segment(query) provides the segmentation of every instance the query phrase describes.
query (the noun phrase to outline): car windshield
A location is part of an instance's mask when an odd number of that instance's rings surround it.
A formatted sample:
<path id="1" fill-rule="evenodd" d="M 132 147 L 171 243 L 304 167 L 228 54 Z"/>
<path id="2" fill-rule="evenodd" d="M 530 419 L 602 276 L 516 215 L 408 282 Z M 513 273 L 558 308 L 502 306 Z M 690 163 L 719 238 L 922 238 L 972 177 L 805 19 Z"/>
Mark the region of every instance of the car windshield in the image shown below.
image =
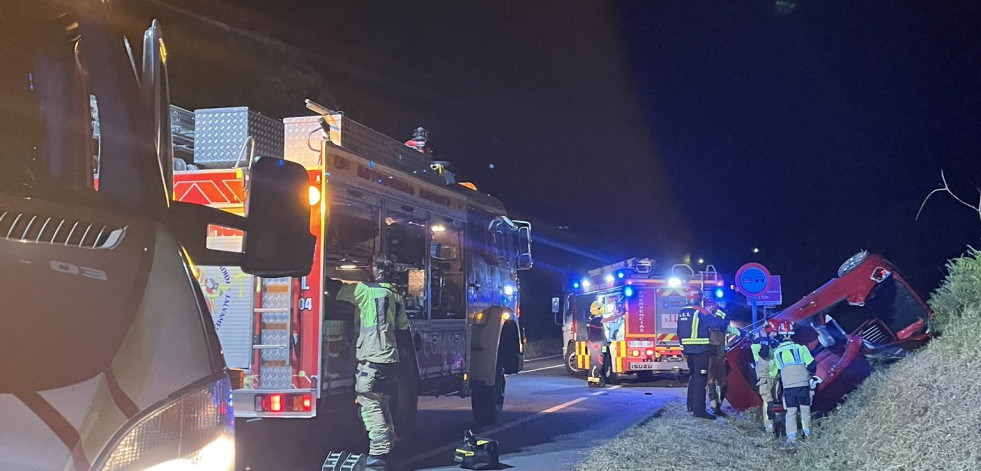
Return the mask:
<path id="1" fill-rule="evenodd" d="M 94 155 L 92 141 L 92 118 L 83 67 L 76 59 L 75 53 L 79 35 L 78 26 L 65 14 L 50 20 L 43 12 L 28 12 L 26 7 L 3 1 L 0 8 L 0 129 L 0 193 L 11 195 L 59 194 L 94 191 Z"/>

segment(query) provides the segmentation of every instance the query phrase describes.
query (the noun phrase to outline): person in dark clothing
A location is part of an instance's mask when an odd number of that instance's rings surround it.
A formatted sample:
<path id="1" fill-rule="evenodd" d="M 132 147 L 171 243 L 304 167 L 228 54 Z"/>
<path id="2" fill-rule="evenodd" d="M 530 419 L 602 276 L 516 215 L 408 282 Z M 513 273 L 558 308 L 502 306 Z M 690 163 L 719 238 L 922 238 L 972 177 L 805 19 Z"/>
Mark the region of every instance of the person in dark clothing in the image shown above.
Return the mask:
<path id="1" fill-rule="evenodd" d="M 683 353 L 687 361 L 690 375 L 688 384 L 687 405 L 689 410 L 696 418 L 714 419 L 717 417 L 706 410 L 706 396 L 707 378 L 709 358 L 713 351 L 710 344 L 709 335 L 710 330 L 725 330 L 727 326 L 726 321 L 710 313 L 701 305 L 702 293 L 698 288 L 689 288 L 686 292 L 687 306 L 679 312 L 677 327 L 677 333 L 683 348 Z"/>

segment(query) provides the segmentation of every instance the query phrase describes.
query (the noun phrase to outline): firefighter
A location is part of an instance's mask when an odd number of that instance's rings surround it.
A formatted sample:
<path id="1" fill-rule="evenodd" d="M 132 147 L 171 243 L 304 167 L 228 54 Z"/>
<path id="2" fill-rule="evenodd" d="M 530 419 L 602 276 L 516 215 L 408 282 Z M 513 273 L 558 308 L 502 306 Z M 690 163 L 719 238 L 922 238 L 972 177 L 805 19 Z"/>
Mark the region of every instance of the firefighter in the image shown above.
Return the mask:
<path id="1" fill-rule="evenodd" d="M 587 345 L 589 350 L 590 362 L 587 379 L 589 386 L 596 386 L 601 387 L 605 385 L 606 381 L 606 367 L 605 354 L 608 347 L 606 330 L 603 321 L 605 309 L 602 303 L 595 301 L 591 303 L 589 310 L 589 318 L 587 321 Z"/>
<path id="2" fill-rule="evenodd" d="M 725 322 L 725 328 L 720 329 L 716 328 L 710 329 L 709 336 L 709 343 L 711 347 L 711 353 L 708 366 L 708 386 L 710 406 L 716 416 L 723 417 L 728 416 L 722 409 L 722 403 L 725 398 L 728 368 L 725 361 L 726 346 L 726 335 L 740 336 L 740 331 L 729 323 L 726 313 L 721 309 L 716 300 L 708 298 L 703 302 L 706 310 Z"/>
<path id="3" fill-rule="evenodd" d="M 763 401 L 762 412 L 764 427 L 767 432 L 773 432 L 773 415 L 770 408 L 774 400 L 773 385 L 773 379 L 770 375 L 770 366 L 773 352 L 779 345 L 777 338 L 777 327 L 779 322 L 774 319 L 770 319 L 764 325 L 761 332 L 757 332 L 752 344 L 751 349 L 755 364 L 758 392 Z"/>
<path id="4" fill-rule="evenodd" d="M 712 348 L 709 343 L 709 330 L 714 329 L 726 330 L 726 321 L 710 313 L 701 306 L 702 293 L 699 289 L 691 287 L 686 290 L 687 306 L 678 313 L 677 332 L 683 348 L 683 353 L 686 358 L 690 375 L 688 386 L 687 405 L 689 410 L 695 417 L 715 420 L 716 416 L 706 411 L 706 392 L 709 357 L 712 353 Z"/>
<path id="5" fill-rule="evenodd" d="M 366 470 L 389 471 L 390 455 L 393 445 L 393 422 L 389 402 L 395 386 L 395 376 L 398 368 L 399 356 L 396 341 L 396 330 L 408 330 L 408 322 L 402 297 L 391 283 L 394 279 L 396 268 L 394 261 L 383 253 L 373 257 L 371 276 L 373 283 L 345 284 L 337 295 L 338 301 L 347 301 L 357 307 L 356 327 L 358 332 L 356 352 L 357 366 L 355 382 L 355 390 L 362 420 L 369 437 L 370 444 Z"/>
<path id="6" fill-rule="evenodd" d="M 797 427 L 797 417 L 799 408 L 801 419 L 801 430 L 805 438 L 810 437 L 810 412 L 812 383 L 821 381 L 814 375 L 816 371 L 816 364 L 809 350 L 806 346 L 795 343 L 791 338 L 794 333 L 794 325 L 788 321 L 781 321 L 777 327 L 777 333 L 782 337 L 779 345 L 773 352 L 773 358 L 770 363 L 770 376 L 775 377 L 779 372 L 783 388 L 783 404 L 786 411 L 786 421 L 787 445 L 795 444 L 798 438 Z"/>

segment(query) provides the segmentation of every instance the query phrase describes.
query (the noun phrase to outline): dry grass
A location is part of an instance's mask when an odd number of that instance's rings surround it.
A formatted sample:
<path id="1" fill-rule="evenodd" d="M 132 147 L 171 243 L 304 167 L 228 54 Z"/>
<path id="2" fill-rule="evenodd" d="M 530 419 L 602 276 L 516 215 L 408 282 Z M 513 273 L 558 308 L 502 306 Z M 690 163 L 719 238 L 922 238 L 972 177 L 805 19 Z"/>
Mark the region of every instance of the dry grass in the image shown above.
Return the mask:
<path id="1" fill-rule="evenodd" d="M 652 470 L 693 471 L 716 470 L 742 470 L 765 469 L 759 465 L 760 461 L 794 452 L 772 440 L 771 435 L 763 433 L 761 421 L 752 414 L 734 414 L 727 418 L 712 422 L 694 418 L 687 413 L 682 403 L 672 402 L 656 416 L 612 441 L 593 451 L 587 459 L 577 467 L 577 471 Z"/>
<path id="2" fill-rule="evenodd" d="M 788 449 L 760 431 L 758 423 L 747 416 L 728 419 L 714 424 L 687 417 L 681 404 L 671 404 L 662 414 L 597 450 L 580 466 L 579 470 L 705 470 L 829 470 L 856 471 L 976 470 L 981 469 L 981 295 L 981 254 L 972 249 L 967 256 L 950 262 L 948 278 L 933 295 L 931 302 L 941 335 L 925 348 L 890 367 L 876 372 L 837 410 L 814 424 L 814 438 L 793 449 Z"/>

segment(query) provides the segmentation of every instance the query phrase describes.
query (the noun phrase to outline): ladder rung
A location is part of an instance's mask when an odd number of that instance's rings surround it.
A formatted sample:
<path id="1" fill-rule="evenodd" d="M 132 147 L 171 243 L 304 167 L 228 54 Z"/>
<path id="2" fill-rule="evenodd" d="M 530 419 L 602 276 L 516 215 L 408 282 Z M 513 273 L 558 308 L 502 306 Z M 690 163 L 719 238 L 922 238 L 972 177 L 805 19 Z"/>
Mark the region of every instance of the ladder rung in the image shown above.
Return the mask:
<path id="1" fill-rule="evenodd" d="M 255 308 L 254 311 L 256 313 L 286 313 L 290 312 L 290 308 Z"/>
<path id="2" fill-rule="evenodd" d="M 282 348 L 286 348 L 290 346 L 286 344 L 279 345 L 281 344 L 262 344 L 260 345 L 253 345 L 253 349 L 267 349 Z"/>

